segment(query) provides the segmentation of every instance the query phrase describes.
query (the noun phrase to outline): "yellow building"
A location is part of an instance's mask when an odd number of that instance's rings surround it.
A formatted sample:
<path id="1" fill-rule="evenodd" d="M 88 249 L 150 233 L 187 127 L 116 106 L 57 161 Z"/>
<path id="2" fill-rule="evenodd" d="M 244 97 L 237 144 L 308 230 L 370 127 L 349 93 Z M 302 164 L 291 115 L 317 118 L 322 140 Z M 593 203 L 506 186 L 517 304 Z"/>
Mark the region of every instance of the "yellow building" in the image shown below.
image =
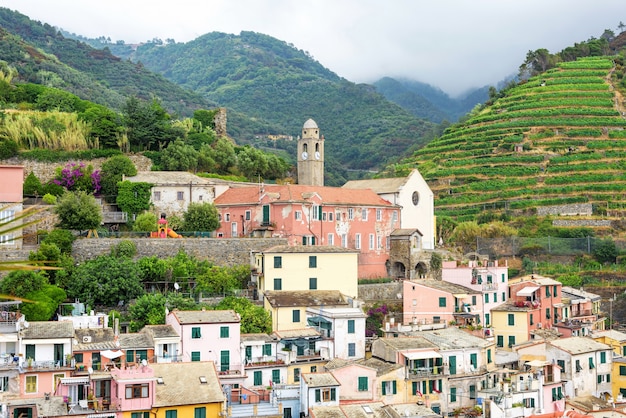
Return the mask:
<path id="1" fill-rule="evenodd" d="M 257 282 L 260 297 L 267 291 L 275 290 L 290 291 L 321 290 L 334 290 L 350 297 L 356 297 L 358 293 L 358 261 L 359 251 L 351 249 L 332 246 L 295 246 L 285 245 L 271 248 L 255 254 L 253 280 Z"/>
<path id="2" fill-rule="evenodd" d="M 518 307 L 510 303 L 506 303 L 491 309 L 493 331 L 495 336 L 497 348 L 511 349 L 515 345 L 528 341 L 533 320 L 533 313 L 539 318 L 538 310 L 531 307 Z"/>
<path id="3" fill-rule="evenodd" d="M 613 399 L 618 401 L 626 399 L 626 357 L 614 357 L 612 365 L 612 372 L 611 376 L 612 380 L 612 393 Z"/>
<path id="4" fill-rule="evenodd" d="M 324 370 L 324 366 L 327 362 L 327 360 L 318 359 L 320 360 L 312 361 L 295 362 L 287 365 L 287 379 L 286 384 L 292 385 L 300 383 L 300 377 L 302 373 L 316 373 Z"/>
<path id="5" fill-rule="evenodd" d="M 157 418 L 168 418 L 172 416 L 183 417 L 215 417 L 222 416 L 225 410 L 225 397 L 218 379 L 216 370 L 213 362 L 196 362 L 182 363 L 161 363 L 151 364 L 155 379 L 155 397 L 151 416 Z"/>
<path id="6" fill-rule="evenodd" d="M 273 331 L 304 329 L 308 327 L 306 312 L 306 308 L 335 307 L 348 307 L 349 305 L 345 297 L 339 291 L 333 290 L 284 291 L 266 291 L 264 295 L 264 308 L 270 313 Z"/>
<path id="7" fill-rule="evenodd" d="M 601 343 L 611 346 L 612 349 L 617 356 L 626 356 L 626 334 L 615 330 L 604 330 L 602 331 L 594 331 L 591 336 L 595 340 Z"/>

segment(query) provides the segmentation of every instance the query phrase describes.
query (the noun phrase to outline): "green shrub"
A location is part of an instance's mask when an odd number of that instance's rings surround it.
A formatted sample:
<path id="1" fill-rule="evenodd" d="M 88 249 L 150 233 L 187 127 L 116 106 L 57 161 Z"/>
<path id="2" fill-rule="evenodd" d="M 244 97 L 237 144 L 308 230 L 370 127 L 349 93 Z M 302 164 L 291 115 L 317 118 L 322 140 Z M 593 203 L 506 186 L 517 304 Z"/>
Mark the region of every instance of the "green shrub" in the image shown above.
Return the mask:
<path id="1" fill-rule="evenodd" d="M 130 240 L 121 240 L 119 243 L 111 247 L 111 255 L 115 257 L 131 258 L 135 256 L 137 252 L 136 244 Z"/>
<path id="2" fill-rule="evenodd" d="M 0 159 L 8 159 L 17 155 L 18 151 L 18 144 L 12 140 L 5 139 L 0 141 Z"/>
<path id="3" fill-rule="evenodd" d="M 69 230 L 61 229 L 54 229 L 45 235 L 41 242 L 49 244 L 54 244 L 60 249 L 63 254 L 71 254 L 72 250 L 72 245 L 76 237 Z"/>
<path id="4" fill-rule="evenodd" d="M 43 202 L 47 204 L 53 205 L 56 204 L 57 200 L 57 196 L 54 195 L 49 193 L 45 193 L 43 197 Z"/>

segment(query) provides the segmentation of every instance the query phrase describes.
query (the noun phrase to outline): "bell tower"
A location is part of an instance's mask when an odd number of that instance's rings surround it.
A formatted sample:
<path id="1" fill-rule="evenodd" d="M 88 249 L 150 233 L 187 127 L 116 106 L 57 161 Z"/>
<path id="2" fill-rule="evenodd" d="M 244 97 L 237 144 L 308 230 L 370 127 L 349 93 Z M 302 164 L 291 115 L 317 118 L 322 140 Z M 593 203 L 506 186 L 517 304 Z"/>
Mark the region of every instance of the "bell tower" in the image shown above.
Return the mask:
<path id="1" fill-rule="evenodd" d="M 318 126 L 314 120 L 308 119 L 304 124 L 302 130 L 302 136 L 298 139 L 297 150 L 297 164 L 298 184 L 305 185 L 324 186 L 324 135 L 320 136 Z"/>

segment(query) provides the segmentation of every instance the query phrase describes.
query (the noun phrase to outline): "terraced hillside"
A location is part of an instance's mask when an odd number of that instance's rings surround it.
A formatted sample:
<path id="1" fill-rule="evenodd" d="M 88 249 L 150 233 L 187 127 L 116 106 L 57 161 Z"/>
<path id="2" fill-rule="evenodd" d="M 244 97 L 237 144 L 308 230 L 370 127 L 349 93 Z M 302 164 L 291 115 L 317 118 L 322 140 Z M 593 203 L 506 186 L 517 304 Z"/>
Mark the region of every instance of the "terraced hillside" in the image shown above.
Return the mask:
<path id="1" fill-rule="evenodd" d="M 616 65 L 611 57 L 596 57 L 567 62 L 509 90 L 505 96 L 471 117 L 465 123 L 451 127 L 439 138 L 433 141 L 394 169 L 401 171 L 416 164 L 434 191 L 436 211 L 439 216 L 451 216 L 460 220 L 470 220 L 483 210 L 508 211 L 514 213 L 530 213 L 538 206 L 585 202 L 594 203 L 594 213 L 620 216 L 626 209 L 626 123 L 621 94 L 614 89 L 612 80 Z"/>

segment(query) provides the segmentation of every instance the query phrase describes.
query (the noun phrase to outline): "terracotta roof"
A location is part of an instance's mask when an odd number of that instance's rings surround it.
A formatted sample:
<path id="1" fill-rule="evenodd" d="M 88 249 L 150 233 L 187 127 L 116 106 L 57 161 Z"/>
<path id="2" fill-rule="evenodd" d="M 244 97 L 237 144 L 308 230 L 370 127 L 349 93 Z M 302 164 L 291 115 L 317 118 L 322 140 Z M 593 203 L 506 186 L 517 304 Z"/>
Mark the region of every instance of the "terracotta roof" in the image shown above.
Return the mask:
<path id="1" fill-rule="evenodd" d="M 153 407 L 161 407 L 185 405 L 194 405 L 210 403 L 223 402 L 225 399 L 220 383 L 219 383 L 213 362 L 200 362 L 186 363 L 163 363 L 151 364 L 151 367 L 154 371 L 154 377 L 158 380 L 155 384 L 155 398 Z M 206 379 L 206 384 L 200 381 L 201 376 Z M 159 378 L 161 378 L 163 383 L 161 385 Z"/>
<path id="2" fill-rule="evenodd" d="M 207 310 L 185 311 L 180 311 L 176 310 L 171 312 L 177 319 L 180 324 L 198 324 L 221 323 L 240 323 L 240 316 L 233 310 Z"/>
<path id="3" fill-rule="evenodd" d="M 333 205 L 371 206 L 386 207 L 399 207 L 383 199 L 371 190 L 348 189 L 332 187 L 301 185 L 288 184 L 284 185 L 267 185 L 252 187 L 242 187 L 228 190 L 215 199 L 214 204 L 217 206 L 246 205 L 258 205 L 264 195 L 270 195 L 272 203 L 310 203 L 311 196 L 318 195 L 322 204 Z"/>
<path id="4" fill-rule="evenodd" d="M 74 329 L 72 321 L 44 321 L 32 322 L 28 321 L 28 327 L 23 329 L 23 339 L 44 339 L 67 338 L 74 338 Z"/>
<path id="5" fill-rule="evenodd" d="M 265 291 L 264 296 L 273 307 L 300 306 L 308 307 L 309 306 L 348 305 L 348 303 L 339 291 L 331 290 L 309 290 L 307 291 Z"/>
<path id="6" fill-rule="evenodd" d="M 74 350 L 83 351 L 92 351 L 114 349 L 118 348 L 115 344 L 113 328 L 91 328 L 75 329 L 75 339 L 77 343 L 73 348 Z"/>
<path id="7" fill-rule="evenodd" d="M 442 280 L 426 279 L 420 279 L 416 280 L 411 280 L 410 283 L 412 284 L 419 285 L 439 290 L 453 294 L 481 294 L 482 292 L 474 290 L 470 288 L 460 285 L 453 283 L 447 282 Z"/>

